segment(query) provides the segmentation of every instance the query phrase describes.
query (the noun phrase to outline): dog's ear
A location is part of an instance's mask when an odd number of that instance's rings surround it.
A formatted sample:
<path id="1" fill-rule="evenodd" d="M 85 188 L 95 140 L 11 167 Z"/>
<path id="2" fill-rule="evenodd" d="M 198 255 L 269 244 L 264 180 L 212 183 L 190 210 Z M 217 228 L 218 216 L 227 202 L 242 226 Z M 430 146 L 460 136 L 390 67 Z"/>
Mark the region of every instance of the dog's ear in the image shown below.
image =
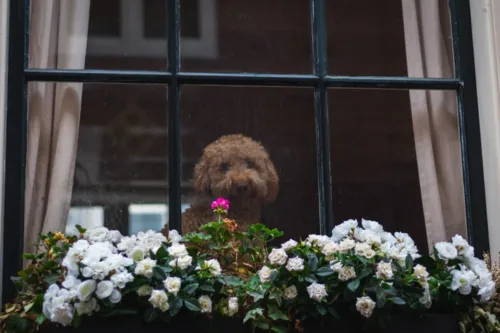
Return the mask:
<path id="1" fill-rule="evenodd" d="M 196 192 L 206 194 L 204 195 L 209 195 L 211 190 L 210 187 L 211 187 L 209 173 L 209 165 L 207 162 L 205 157 L 202 157 L 194 169 L 193 180 L 194 178 L 194 187 Z"/>
<path id="2" fill-rule="evenodd" d="M 271 160 L 267 159 L 266 159 L 265 163 L 265 167 L 267 179 L 267 195 L 264 200 L 265 204 L 271 203 L 275 201 L 278 193 L 279 191 L 279 178 L 274 165 Z"/>

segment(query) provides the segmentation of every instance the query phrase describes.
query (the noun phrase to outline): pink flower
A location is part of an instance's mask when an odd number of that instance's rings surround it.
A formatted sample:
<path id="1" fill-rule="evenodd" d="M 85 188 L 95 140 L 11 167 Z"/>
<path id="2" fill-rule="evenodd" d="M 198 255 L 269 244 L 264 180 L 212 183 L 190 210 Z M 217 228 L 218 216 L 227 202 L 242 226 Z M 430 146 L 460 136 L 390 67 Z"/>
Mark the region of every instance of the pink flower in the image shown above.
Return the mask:
<path id="1" fill-rule="evenodd" d="M 216 201 L 212 202 L 211 206 L 212 210 L 222 209 L 227 211 L 228 209 L 229 211 L 229 201 L 223 198 L 218 198 Z"/>

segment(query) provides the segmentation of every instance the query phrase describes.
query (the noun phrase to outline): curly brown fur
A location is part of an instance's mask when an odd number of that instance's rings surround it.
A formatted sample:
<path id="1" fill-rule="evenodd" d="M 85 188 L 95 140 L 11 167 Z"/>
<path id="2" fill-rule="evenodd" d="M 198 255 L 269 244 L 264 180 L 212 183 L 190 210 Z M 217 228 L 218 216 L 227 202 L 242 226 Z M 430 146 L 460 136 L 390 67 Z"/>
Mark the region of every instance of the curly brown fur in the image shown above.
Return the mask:
<path id="1" fill-rule="evenodd" d="M 230 206 L 228 218 L 235 220 L 239 227 L 243 229 L 247 226 L 259 222 L 263 205 L 271 203 L 275 200 L 279 189 L 279 179 L 274 166 L 266 150 L 260 143 L 240 134 L 233 134 L 220 137 L 204 149 L 203 154 L 194 170 L 194 185 L 197 195 L 195 201 L 189 209 L 185 211 L 182 217 L 182 233 L 196 231 L 202 225 L 213 220 L 214 216 L 210 207 L 211 202 L 218 197 L 223 197 L 230 200 Z"/>

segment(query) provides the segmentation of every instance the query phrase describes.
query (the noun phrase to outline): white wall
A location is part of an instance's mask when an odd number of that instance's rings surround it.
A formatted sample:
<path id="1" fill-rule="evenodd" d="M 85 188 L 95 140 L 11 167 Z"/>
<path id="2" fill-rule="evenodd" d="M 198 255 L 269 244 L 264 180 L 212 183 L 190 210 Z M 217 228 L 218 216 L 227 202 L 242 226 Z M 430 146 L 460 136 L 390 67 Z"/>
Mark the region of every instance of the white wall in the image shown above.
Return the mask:
<path id="1" fill-rule="evenodd" d="M 2 255 L 4 251 L 1 247 L 1 243 L 3 231 L 3 207 L 4 185 L 5 141 L 5 120 L 6 100 L 5 96 L 6 92 L 7 73 L 7 35 L 9 4 L 9 0 L 1 0 L 0 3 L 0 298 L 1 300 L 2 282 L 2 267 L 3 259 Z"/>
<path id="2" fill-rule="evenodd" d="M 500 0 L 474 0 L 470 1 L 473 32 L 473 38 L 476 73 L 481 134 L 485 181 L 490 247 L 495 260 L 499 260 L 498 253 L 500 249 L 500 95 L 499 91 L 500 87 Z"/>

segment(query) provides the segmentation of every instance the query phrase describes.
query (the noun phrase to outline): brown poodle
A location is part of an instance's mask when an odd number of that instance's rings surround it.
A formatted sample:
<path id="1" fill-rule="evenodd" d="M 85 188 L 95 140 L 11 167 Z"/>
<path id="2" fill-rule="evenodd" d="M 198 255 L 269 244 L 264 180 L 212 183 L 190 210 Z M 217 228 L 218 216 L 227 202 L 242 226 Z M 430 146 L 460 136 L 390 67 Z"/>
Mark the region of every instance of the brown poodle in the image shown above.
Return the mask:
<path id="1" fill-rule="evenodd" d="M 276 170 L 265 149 L 260 143 L 240 134 L 222 136 L 205 148 L 202 156 L 194 170 L 194 187 L 197 193 L 197 197 L 191 207 L 182 214 L 182 233 L 197 231 L 200 226 L 214 220 L 214 215 L 211 209 L 211 202 L 219 197 L 227 198 L 230 202 L 228 218 L 235 220 L 239 228 L 244 230 L 248 225 L 260 222 L 262 206 L 273 202 L 276 198 L 279 188 L 279 180 Z"/>

